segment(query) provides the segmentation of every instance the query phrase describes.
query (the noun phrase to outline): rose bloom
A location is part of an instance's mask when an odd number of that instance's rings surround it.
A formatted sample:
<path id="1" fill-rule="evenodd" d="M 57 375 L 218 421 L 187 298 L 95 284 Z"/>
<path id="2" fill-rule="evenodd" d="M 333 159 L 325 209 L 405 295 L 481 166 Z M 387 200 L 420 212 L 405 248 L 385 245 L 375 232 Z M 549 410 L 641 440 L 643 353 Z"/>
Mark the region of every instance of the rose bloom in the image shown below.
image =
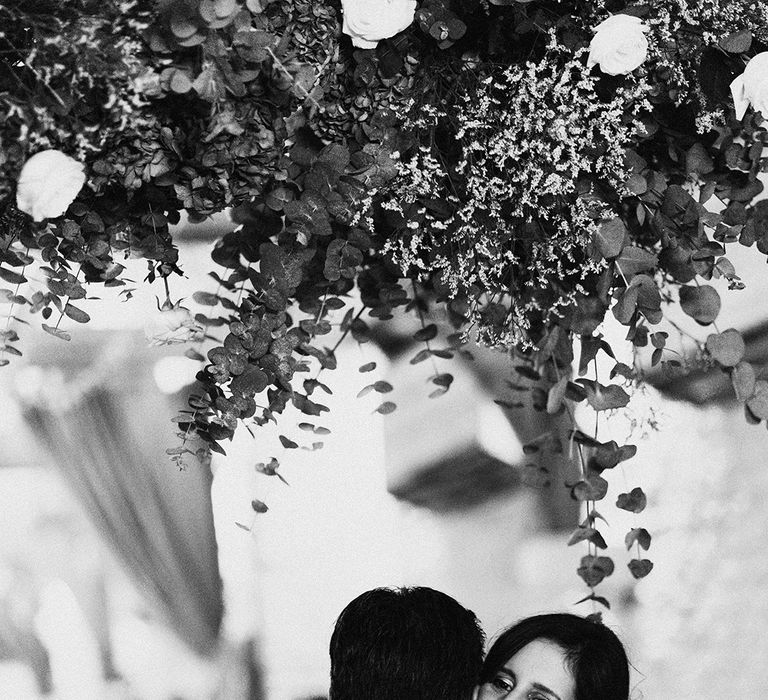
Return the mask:
<path id="1" fill-rule="evenodd" d="M 731 83 L 731 89 L 737 118 L 742 119 L 749 105 L 756 111 L 761 113 L 764 120 L 768 120 L 768 51 L 757 54 L 747 64 L 744 72 Z"/>
<path id="2" fill-rule="evenodd" d="M 65 213 L 85 183 L 84 165 L 59 150 L 46 150 L 37 153 L 26 161 L 20 173 L 16 196 L 18 209 L 30 215 L 36 221 L 58 217 Z"/>
<path id="3" fill-rule="evenodd" d="M 590 44 L 590 51 L 588 59 L 588 68 L 598 64 L 601 71 L 609 75 L 617 75 L 630 73 L 644 63 L 647 57 L 648 43 L 645 34 L 647 27 L 638 17 L 622 14 L 617 14 L 610 17 L 594 28 L 595 35 Z"/>
<path id="4" fill-rule="evenodd" d="M 416 0 L 342 0 L 343 18 L 343 24 L 342 31 L 351 37 L 353 45 L 360 48 L 369 49 L 375 48 L 380 39 L 389 38 L 409 27 L 413 21 L 416 9 Z"/>
<path id="5" fill-rule="evenodd" d="M 150 345 L 156 346 L 197 341 L 202 339 L 204 332 L 204 328 L 196 322 L 189 310 L 181 305 L 180 301 L 174 304 L 167 298 L 162 306 L 146 320 L 144 328 L 145 336 Z"/>

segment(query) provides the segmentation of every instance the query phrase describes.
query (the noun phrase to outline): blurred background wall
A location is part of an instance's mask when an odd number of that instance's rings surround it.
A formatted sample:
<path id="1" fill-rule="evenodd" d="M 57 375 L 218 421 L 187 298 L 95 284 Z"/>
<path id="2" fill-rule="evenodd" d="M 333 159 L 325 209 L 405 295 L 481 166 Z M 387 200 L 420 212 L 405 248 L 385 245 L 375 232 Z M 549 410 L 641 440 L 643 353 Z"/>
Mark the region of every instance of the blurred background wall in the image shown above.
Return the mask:
<path id="1" fill-rule="evenodd" d="M 178 471 L 163 452 L 176 444 L 170 418 L 183 403 L 194 364 L 178 348 L 148 349 L 140 327 L 162 290 L 156 285 L 125 304 L 107 297 L 87 303 L 94 322 L 75 330 L 71 347 L 33 328 L 23 327 L 25 356 L 1 371 L 0 537 L 0 698 L 260 698 L 298 700 L 327 693 L 327 644 L 336 615 L 359 592 L 380 585 L 428 585 L 449 593 L 480 616 L 489 637 L 521 616 L 557 608 L 589 613 L 591 608 L 571 605 L 586 593 L 574 571 L 584 551 L 564 544 L 580 516 L 562 488 L 526 486 L 522 443 L 544 430 L 561 428 L 492 403 L 507 376 L 496 358 L 479 353 L 476 362 L 446 366 L 457 378 L 448 395 L 428 400 L 428 368 L 408 364 L 408 353 L 351 344 L 339 351 L 339 370 L 324 377 L 335 393 L 325 400 L 332 412 L 314 421 L 332 430 L 319 451 L 283 449 L 278 433 L 307 446 L 318 439 L 296 428 L 297 416 L 288 412 L 279 427 L 238 434 L 226 457 Z M 600 588 L 615 603 L 605 619 L 626 641 L 634 666 L 634 698 L 768 696 L 768 641 L 762 630 L 768 621 L 768 468 L 768 435 L 762 427 L 748 426 L 715 375 L 695 375 L 683 382 L 659 378 L 628 416 L 616 415 L 601 426 L 602 438 L 639 444 L 638 456 L 610 473 L 606 536 L 618 570 Z M 653 574 L 637 583 L 625 568 L 624 533 L 638 524 L 652 531 Z M 171 296 L 187 298 L 204 283 L 209 243 L 186 242 L 180 252 L 187 278 L 176 281 Z M 649 492 L 649 510 L 636 518 L 610 507 L 617 494 L 638 484 Z M 385 418 L 373 411 L 382 397 L 355 395 L 373 378 L 391 381 L 398 410 Z M 737 319 L 743 327 L 755 327 L 750 348 L 759 360 L 763 345 L 759 303 L 752 318 Z M 543 465 L 552 483 L 560 483 L 572 467 L 567 454 Z M 286 484 L 253 467 L 278 457 Z M 632 423 L 640 414 L 656 416 L 660 430 Z M 379 365 L 373 374 L 359 374 L 357 367 L 373 360 Z M 263 501 L 270 510 L 257 515 L 250 500 Z"/>

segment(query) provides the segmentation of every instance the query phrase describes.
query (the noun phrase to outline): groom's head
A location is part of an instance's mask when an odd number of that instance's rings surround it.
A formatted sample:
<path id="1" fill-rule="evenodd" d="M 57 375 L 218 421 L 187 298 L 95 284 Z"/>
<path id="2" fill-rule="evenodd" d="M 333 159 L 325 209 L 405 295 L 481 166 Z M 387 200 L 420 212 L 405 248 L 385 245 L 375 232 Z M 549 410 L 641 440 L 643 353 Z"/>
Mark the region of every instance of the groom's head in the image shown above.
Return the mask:
<path id="1" fill-rule="evenodd" d="M 477 682 L 482 662 L 484 635 L 474 614 L 443 593 L 424 587 L 395 589 L 376 588 L 357 597 L 343 610 L 337 621 L 330 643 L 331 671 L 330 700 L 469 700 Z"/>

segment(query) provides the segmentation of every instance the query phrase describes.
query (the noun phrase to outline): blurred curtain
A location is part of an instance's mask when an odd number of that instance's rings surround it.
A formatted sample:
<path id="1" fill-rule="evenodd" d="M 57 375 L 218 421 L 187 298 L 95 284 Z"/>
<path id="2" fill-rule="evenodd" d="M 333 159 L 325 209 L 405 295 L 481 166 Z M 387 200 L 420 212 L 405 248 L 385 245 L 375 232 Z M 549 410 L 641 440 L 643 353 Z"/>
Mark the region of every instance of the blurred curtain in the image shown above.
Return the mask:
<path id="1" fill-rule="evenodd" d="M 24 589 L 17 585 L 11 593 L 0 599 L 0 660 L 9 659 L 27 663 L 34 675 L 40 695 L 50 694 L 53 690 L 50 664 L 47 652 L 35 634 L 33 618 L 34 614 L 34 604 L 28 599 L 34 595 L 29 585 L 29 581 L 26 577 L 23 581 Z"/>
<path id="2" fill-rule="evenodd" d="M 93 383 L 78 395 L 76 390 L 64 393 L 66 400 L 40 400 L 27 403 L 25 417 L 43 445 L 47 447 L 97 529 L 180 637 L 197 652 L 208 656 L 214 652 L 222 616 L 222 599 L 210 497 L 210 469 L 196 462 L 181 473 L 165 457 L 164 450 L 175 439 L 167 426 L 168 405 L 151 386 L 137 391 L 138 380 L 124 378 L 124 391 Z"/>
<path id="3" fill-rule="evenodd" d="M 248 640 L 238 645 L 231 647 L 226 646 L 222 647 L 222 674 L 219 685 L 211 700 L 266 700 L 266 693 L 263 682 L 263 673 L 261 665 L 258 661 L 258 650 L 254 640 Z"/>

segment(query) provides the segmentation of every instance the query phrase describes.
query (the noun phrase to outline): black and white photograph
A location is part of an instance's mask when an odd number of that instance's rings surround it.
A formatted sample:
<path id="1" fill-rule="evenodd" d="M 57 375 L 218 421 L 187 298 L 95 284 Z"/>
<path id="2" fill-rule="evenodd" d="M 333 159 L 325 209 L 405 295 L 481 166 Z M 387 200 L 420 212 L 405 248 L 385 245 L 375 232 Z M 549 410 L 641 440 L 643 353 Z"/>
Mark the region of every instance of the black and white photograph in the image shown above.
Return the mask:
<path id="1" fill-rule="evenodd" d="M 751 0 L 0 0 L 0 699 L 17 700 L 766 700 L 768 686 L 768 2 Z"/>

